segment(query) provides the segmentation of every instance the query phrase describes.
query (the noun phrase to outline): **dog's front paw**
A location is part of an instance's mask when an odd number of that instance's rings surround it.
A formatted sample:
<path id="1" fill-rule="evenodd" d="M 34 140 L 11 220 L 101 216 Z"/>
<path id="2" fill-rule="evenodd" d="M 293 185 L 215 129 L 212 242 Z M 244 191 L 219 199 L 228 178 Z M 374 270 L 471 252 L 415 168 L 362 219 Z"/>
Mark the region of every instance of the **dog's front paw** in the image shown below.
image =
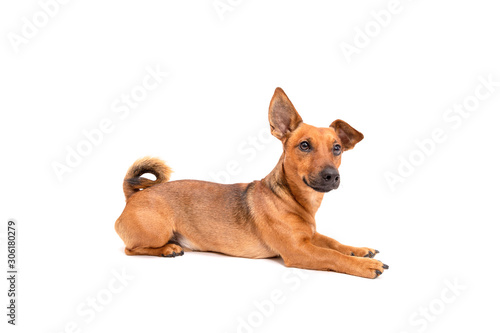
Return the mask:
<path id="1" fill-rule="evenodd" d="M 389 266 L 375 259 L 360 257 L 362 258 L 354 258 L 356 259 L 352 274 L 362 277 L 368 278 L 372 278 L 372 279 L 376 278 L 384 272 L 384 270 L 389 269 Z"/>
<path id="2" fill-rule="evenodd" d="M 380 251 L 371 248 L 363 247 L 349 247 L 346 252 L 345 254 L 352 255 L 350 256 L 362 257 L 373 258 Z"/>

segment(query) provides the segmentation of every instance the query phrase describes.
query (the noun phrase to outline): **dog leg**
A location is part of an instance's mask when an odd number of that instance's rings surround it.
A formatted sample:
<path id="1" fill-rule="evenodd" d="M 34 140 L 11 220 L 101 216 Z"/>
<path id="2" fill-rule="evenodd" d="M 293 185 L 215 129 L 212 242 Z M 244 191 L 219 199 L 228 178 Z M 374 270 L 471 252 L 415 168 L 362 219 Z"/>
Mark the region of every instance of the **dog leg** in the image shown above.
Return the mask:
<path id="1" fill-rule="evenodd" d="M 304 240 L 287 253 L 282 253 L 281 255 L 287 267 L 292 267 L 319 270 L 329 270 L 348 274 L 368 278 L 375 278 L 384 272 L 384 270 L 390 267 L 375 259 L 364 257 L 357 257 L 343 254 L 335 250 L 321 247 L 313 245 L 310 241 Z"/>
<path id="2" fill-rule="evenodd" d="M 344 254 L 353 256 L 373 258 L 379 251 L 371 248 L 363 247 L 355 247 L 342 244 L 336 240 L 318 233 L 315 233 L 311 241 L 315 245 L 321 247 L 335 250 Z"/>
<path id="3" fill-rule="evenodd" d="M 163 246 L 158 248 L 146 247 L 138 247 L 130 249 L 128 248 L 125 249 L 125 253 L 128 255 L 148 255 L 152 256 L 171 257 L 182 256 L 184 253 L 183 249 L 179 245 L 171 243 L 167 243 L 167 244 Z"/>
<path id="4" fill-rule="evenodd" d="M 125 243 L 125 253 L 128 255 L 146 255 L 168 257 L 174 257 L 184 254 L 182 247 L 173 240 L 174 235 L 173 226 L 171 219 L 152 210 L 140 209 L 131 205 L 127 205 L 126 209 L 117 221 L 114 228 Z"/>

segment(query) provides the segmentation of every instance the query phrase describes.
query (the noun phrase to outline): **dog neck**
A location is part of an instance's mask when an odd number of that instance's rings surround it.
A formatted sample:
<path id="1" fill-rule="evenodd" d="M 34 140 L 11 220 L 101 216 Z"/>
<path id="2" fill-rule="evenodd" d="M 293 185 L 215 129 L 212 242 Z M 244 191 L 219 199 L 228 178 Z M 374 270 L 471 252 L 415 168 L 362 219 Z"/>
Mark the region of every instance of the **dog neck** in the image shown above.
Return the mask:
<path id="1" fill-rule="evenodd" d="M 315 215 L 321 204 L 324 194 L 320 192 L 315 191 L 304 184 L 301 179 L 294 180 L 293 177 L 289 177 L 286 173 L 284 164 L 285 160 L 285 153 L 283 153 L 274 169 L 261 181 L 268 188 L 277 196 L 283 200 L 288 201 L 292 200 L 291 204 L 297 203 L 308 213 L 314 218 Z"/>

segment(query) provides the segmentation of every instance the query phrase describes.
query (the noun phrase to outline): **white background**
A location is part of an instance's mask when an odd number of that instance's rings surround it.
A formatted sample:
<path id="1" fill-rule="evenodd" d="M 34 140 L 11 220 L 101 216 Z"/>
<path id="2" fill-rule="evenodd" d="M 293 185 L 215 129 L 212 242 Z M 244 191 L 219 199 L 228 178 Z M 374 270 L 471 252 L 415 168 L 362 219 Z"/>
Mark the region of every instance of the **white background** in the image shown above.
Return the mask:
<path id="1" fill-rule="evenodd" d="M 499 8 L 490 1 L 400 1 L 398 12 L 381 28 L 370 13 L 388 9 L 389 1 L 233 1 L 221 18 L 210 1 L 71 1 L 56 8 L 43 27 L 15 48 L 11 41 L 13 35 L 22 36 L 23 26 L 42 10 L 39 1 L 2 2 L 0 9 L 1 166 L 0 218 L 1 266 L 6 270 L 6 221 L 12 217 L 18 221 L 18 326 L 6 325 L 7 283 L 1 278 L 1 327 L 13 332 L 202 332 L 462 332 L 498 330 L 498 222 L 499 177 L 498 138 L 500 86 L 496 86 L 465 118 L 444 119 L 449 109 L 473 99 L 481 77 L 500 82 Z M 121 180 L 134 159 L 147 155 L 162 157 L 175 170 L 172 179 L 195 179 L 246 182 L 263 178 L 275 165 L 282 150 L 279 141 L 266 136 L 268 103 L 277 85 L 283 88 L 307 123 L 325 127 L 339 117 L 366 135 L 364 141 L 343 156 L 341 188 L 326 195 L 317 217 L 317 230 L 349 245 L 373 247 L 381 251 L 377 258 L 391 266 L 379 279 L 371 280 L 330 272 L 300 271 L 285 268 L 279 260 L 251 260 L 204 253 L 187 253 L 181 258 L 127 257 L 113 224 L 125 205 Z M 170 73 L 126 118 L 112 111 L 115 102 L 142 84 L 148 67 Z M 52 164 L 65 162 L 68 147 L 74 150 L 103 119 L 110 119 L 114 127 L 59 181 Z M 386 179 L 387 172 L 397 174 L 402 160 L 412 157 L 420 163 L 391 189 Z M 429 140 L 437 127 L 447 137 L 424 156 L 414 141 Z M 341 50 L 342 43 L 355 44 L 362 45 L 348 60 Z M 359 29 L 374 28 L 365 46 L 360 44 Z M 123 272 L 131 278 L 122 286 L 114 276 Z M 103 303 L 95 311 L 86 303 L 95 297 Z M 221 172 L 237 162 L 232 174 L 224 179 Z M 279 304 L 270 305 L 272 294 L 280 294 Z M 450 290 L 449 284 L 459 284 L 458 290 Z"/>

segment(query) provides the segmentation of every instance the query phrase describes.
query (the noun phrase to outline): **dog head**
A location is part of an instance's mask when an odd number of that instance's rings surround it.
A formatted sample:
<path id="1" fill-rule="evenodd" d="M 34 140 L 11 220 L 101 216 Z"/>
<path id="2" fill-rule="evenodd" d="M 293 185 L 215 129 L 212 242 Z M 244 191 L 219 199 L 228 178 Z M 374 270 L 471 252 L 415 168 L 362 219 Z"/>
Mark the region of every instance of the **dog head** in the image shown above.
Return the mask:
<path id="1" fill-rule="evenodd" d="M 363 139 L 363 134 L 359 132 L 342 120 L 336 120 L 327 128 L 319 128 L 303 123 L 302 119 L 287 96 L 281 88 L 276 89 L 269 108 L 269 120 L 272 134 L 282 141 L 284 150 L 284 168 L 287 178 L 291 178 L 295 184 L 308 187 L 318 192 L 328 192 L 339 187 L 340 177 L 338 170 L 341 163 L 342 153 L 353 148 L 357 143 Z"/>

